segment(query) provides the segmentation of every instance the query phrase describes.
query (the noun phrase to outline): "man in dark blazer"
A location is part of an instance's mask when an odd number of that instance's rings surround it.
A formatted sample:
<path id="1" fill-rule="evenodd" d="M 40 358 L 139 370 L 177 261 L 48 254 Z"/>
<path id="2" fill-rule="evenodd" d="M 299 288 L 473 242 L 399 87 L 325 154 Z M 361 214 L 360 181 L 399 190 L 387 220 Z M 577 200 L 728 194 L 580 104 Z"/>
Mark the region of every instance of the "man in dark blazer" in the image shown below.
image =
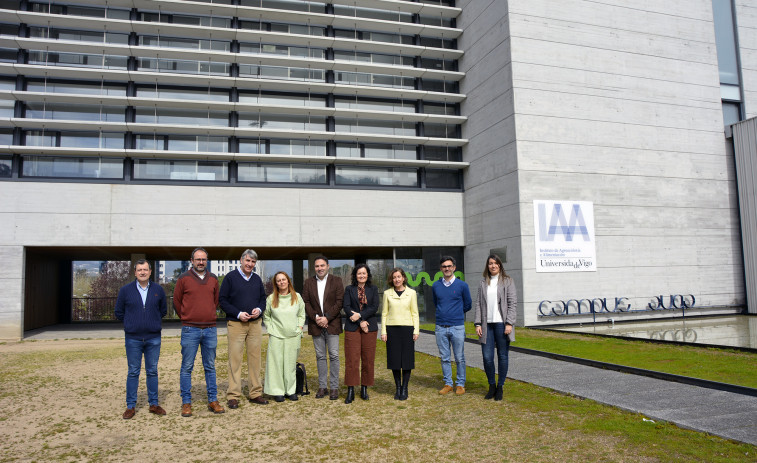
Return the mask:
<path id="1" fill-rule="evenodd" d="M 339 335 L 342 331 L 341 314 L 344 292 L 344 288 L 341 278 L 328 274 L 329 266 L 328 259 L 323 256 L 319 256 L 314 259 L 315 276 L 307 279 L 304 284 L 302 294 L 308 319 L 308 333 L 312 336 L 317 360 L 319 387 L 315 397 L 322 398 L 328 393 L 330 400 L 337 400 L 339 396 Z"/>

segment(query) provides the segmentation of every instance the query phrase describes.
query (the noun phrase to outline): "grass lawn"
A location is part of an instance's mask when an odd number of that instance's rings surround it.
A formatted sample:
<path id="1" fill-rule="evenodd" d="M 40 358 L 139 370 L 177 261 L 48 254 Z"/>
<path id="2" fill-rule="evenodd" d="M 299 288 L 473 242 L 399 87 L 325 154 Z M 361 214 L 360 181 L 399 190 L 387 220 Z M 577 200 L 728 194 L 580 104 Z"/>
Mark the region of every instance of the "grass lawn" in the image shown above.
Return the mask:
<path id="1" fill-rule="evenodd" d="M 123 421 L 126 367 L 123 340 L 38 341 L 0 344 L 0 434 L 0 462 L 13 461 L 272 461 L 432 461 L 439 462 L 468 461 L 580 462 L 591 461 L 636 462 L 706 461 L 711 462 L 756 461 L 757 448 L 662 423 L 645 422 L 643 416 L 516 381 L 506 382 L 504 402 L 484 401 L 487 384 L 484 372 L 470 367 L 465 396 L 439 396 L 440 366 L 437 358 L 418 353 L 407 401 L 393 401 L 394 387 L 390 372 L 384 368 L 385 344 L 377 342 L 376 385 L 370 388 L 370 400 L 344 405 L 344 387 L 339 401 L 316 400 L 313 393 L 298 401 L 264 406 L 242 403 L 239 408 L 218 416 L 206 411 L 205 389 L 199 353 L 193 376 L 194 417 L 181 418 L 178 376 L 181 355 L 178 338 L 164 338 L 159 366 L 160 400 L 168 415 L 160 418 L 147 412 L 145 385 L 141 377 L 136 417 Z M 219 337 L 217 364 L 219 396 L 223 404 L 227 380 L 227 338 Z M 316 366 L 311 338 L 304 337 L 300 359 L 307 367 L 311 392 L 316 389 Z"/>
<path id="2" fill-rule="evenodd" d="M 645 369 L 721 382 L 749 387 L 757 388 L 757 354 L 738 351 L 730 348 L 712 348 L 689 346 L 668 345 L 633 339 L 622 339 L 556 331 L 522 328 L 516 328 L 516 341 L 511 345 L 519 347 Z M 466 324 L 466 335 L 477 340 L 474 325 L 470 322 Z M 434 324 L 423 324 L 421 328 L 434 331 Z"/>

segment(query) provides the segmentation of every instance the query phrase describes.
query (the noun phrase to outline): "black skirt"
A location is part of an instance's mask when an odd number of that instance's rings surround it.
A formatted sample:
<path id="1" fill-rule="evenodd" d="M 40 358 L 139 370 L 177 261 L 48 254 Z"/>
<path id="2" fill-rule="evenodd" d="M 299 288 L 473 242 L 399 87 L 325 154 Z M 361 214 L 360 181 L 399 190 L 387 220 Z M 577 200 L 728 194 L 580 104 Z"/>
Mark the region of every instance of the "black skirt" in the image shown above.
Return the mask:
<path id="1" fill-rule="evenodd" d="M 387 353 L 387 368 L 394 370 L 410 370 L 414 369 L 414 351 L 413 326 L 390 326 L 386 326 L 387 336 L 387 341 L 386 345 Z"/>

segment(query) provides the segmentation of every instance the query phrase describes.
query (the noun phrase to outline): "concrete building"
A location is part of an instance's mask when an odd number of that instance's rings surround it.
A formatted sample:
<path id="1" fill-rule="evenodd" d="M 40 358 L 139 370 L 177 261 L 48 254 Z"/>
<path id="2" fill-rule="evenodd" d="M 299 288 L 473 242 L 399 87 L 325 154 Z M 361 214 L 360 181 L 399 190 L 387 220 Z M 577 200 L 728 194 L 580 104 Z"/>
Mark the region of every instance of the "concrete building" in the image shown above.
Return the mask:
<path id="1" fill-rule="evenodd" d="M 475 290 L 488 253 L 500 252 L 519 289 L 519 323 L 531 326 L 590 320 L 592 315 L 569 315 L 591 302 L 555 303 L 572 299 L 607 300 L 642 310 L 655 295 L 678 307 L 692 295 L 699 313 L 738 313 L 747 306 L 734 150 L 723 126 L 757 115 L 757 8 L 745 0 L 697 0 L 642 3 L 538 0 L 452 1 L 356 0 L 327 2 L 284 0 L 134 0 L 34 2 L 0 0 L 0 252 L 6 263 L 0 275 L 0 338 L 20 338 L 25 330 L 70 320 L 71 261 L 121 259 L 182 260 L 196 245 L 208 248 L 211 259 L 236 260 L 244 248 L 253 247 L 263 259 L 292 259 L 295 271 L 319 253 L 342 259 L 392 261 L 423 268 L 434 277 L 440 255 L 451 254 Z M 593 205 L 592 243 L 596 253 L 593 272 L 537 272 L 535 206 L 537 200 L 581 201 Z M 666 311 L 616 312 L 613 317 L 655 317 Z M 730 49 L 716 35 L 723 24 L 733 26 Z"/>

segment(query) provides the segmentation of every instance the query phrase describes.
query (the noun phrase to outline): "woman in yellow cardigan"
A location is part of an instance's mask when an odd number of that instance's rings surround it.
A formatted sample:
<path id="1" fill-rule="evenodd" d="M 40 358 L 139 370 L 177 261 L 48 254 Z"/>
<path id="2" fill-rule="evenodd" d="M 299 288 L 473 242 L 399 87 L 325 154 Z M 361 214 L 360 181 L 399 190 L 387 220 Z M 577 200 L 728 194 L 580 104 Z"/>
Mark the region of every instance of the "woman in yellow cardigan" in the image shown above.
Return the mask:
<path id="1" fill-rule="evenodd" d="M 386 342 L 387 352 L 387 368 L 392 370 L 396 388 L 394 400 L 406 400 L 408 396 L 408 387 L 411 371 L 414 367 L 414 344 L 419 334 L 419 317 L 416 292 L 407 287 L 408 278 L 401 268 L 393 268 L 389 275 L 389 280 L 392 287 L 383 293 L 383 307 L 381 321 L 381 340 Z"/>

